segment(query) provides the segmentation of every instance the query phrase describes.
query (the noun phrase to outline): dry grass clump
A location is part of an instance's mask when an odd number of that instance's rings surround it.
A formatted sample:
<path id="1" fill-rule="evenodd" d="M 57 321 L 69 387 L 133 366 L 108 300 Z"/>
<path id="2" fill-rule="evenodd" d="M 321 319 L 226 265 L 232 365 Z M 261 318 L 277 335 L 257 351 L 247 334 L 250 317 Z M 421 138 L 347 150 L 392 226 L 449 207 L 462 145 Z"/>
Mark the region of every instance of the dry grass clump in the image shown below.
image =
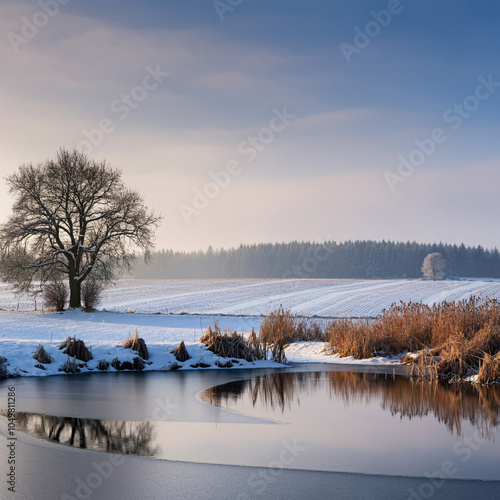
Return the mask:
<path id="1" fill-rule="evenodd" d="M 135 333 L 133 339 L 131 336 L 129 331 L 127 337 L 119 346 L 136 351 L 137 351 L 140 357 L 144 360 L 148 360 L 150 356 L 145 342 L 143 338 L 139 338 L 138 331 L 136 327 Z"/>
<path id="2" fill-rule="evenodd" d="M 248 346 L 253 352 L 255 358 L 259 360 L 263 358 L 263 354 L 262 350 L 261 345 L 255 332 L 254 328 L 252 327 L 250 334 L 246 341 Z"/>
<path id="3" fill-rule="evenodd" d="M 142 358 L 138 357 L 134 357 L 132 362 L 126 361 L 121 362 L 116 356 L 112 361 L 111 364 L 112 367 L 119 371 L 126 370 L 133 370 L 140 371 L 144 369 L 144 362 Z"/>
<path id="4" fill-rule="evenodd" d="M 69 337 L 59 345 L 59 349 L 64 349 L 63 353 L 75 358 L 86 363 L 93 358 L 91 353 L 82 340 L 76 339 L 76 337 Z"/>
<path id="5" fill-rule="evenodd" d="M 33 356 L 33 359 L 36 359 L 39 363 L 44 364 L 49 364 L 53 362 L 54 358 L 50 355 L 49 355 L 45 349 L 44 349 L 42 344 L 39 344 L 39 345 Z"/>
<path id="6" fill-rule="evenodd" d="M 488 384 L 496 382 L 500 382 L 500 353 L 498 353 L 494 356 L 485 354 L 480 367 L 478 375 L 478 382 L 482 384 Z"/>
<path id="7" fill-rule="evenodd" d="M 177 370 L 181 368 L 181 365 L 176 362 L 173 362 L 173 363 L 166 365 L 162 366 L 164 367 L 159 368 L 159 371 L 165 372 L 166 371 L 173 371 Z"/>
<path id="8" fill-rule="evenodd" d="M 211 365 L 204 362 L 204 358 L 205 357 L 201 356 L 197 364 L 189 365 L 193 368 L 207 368 L 211 366 Z"/>
<path id="9" fill-rule="evenodd" d="M 175 355 L 176 360 L 180 362 L 184 362 L 192 358 L 189 354 L 186 347 L 184 341 L 181 341 L 177 347 L 175 349 L 171 350 L 171 353 Z"/>
<path id="10" fill-rule="evenodd" d="M 132 338 L 130 332 L 128 332 L 126 339 L 121 343 L 117 345 L 119 346 L 130 349 L 132 345 Z"/>
<path id="11" fill-rule="evenodd" d="M 103 359 L 102 359 L 98 361 L 97 369 L 101 371 L 104 371 L 109 369 L 110 364 L 107 360 Z"/>
<path id="12" fill-rule="evenodd" d="M 408 353 L 400 362 L 412 365 L 411 366 L 410 377 L 427 378 L 434 379 L 438 378 L 437 371 L 437 365 L 439 358 L 435 356 L 432 351 L 424 349 L 420 351 L 413 356 Z"/>
<path id="13" fill-rule="evenodd" d="M 257 357 L 257 353 L 248 344 L 244 337 L 235 332 L 229 333 L 226 331 L 222 333 L 218 324 L 216 319 L 213 329 L 209 326 L 205 334 L 198 340 L 205 345 L 209 350 L 218 356 L 228 358 L 244 359 L 249 362 L 254 361 Z"/>
<path id="14" fill-rule="evenodd" d="M 200 342 L 207 346 L 209 350 L 220 357 L 242 359 L 250 362 L 263 359 L 271 359 L 280 363 L 286 363 L 285 349 L 286 345 L 297 340 L 325 340 L 325 330 L 321 324 L 293 315 L 290 311 L 281 307 L 267 315 L 261 324 L 258 337 L 253 328 L 247 339 L 235 332 L 230 333 L 226 331 L 222 334 L 217 320 L 213 327 L 209 327 L 204 335 L 200 338 Z"/>
<path id="15" fill-rule="evenodd" d="M 227 362 L 222 362 L 219 358 L 217 361 L 216 359 L 215 365 L 221 368 L 229 368 L 233 367 L 233 362 L 230 360 L 225 361 Z"/>
<path id="16" fill-rule="evenodd" d="M 71 374 L 79 373 L 80 369 L 77 363 L 76 362 L 76 358 L 72 358 L 72 360 L 68 355 L 68 358 L 66 362 L 59 368 L 59 371 L 62 371 L 66 373 Z"/>

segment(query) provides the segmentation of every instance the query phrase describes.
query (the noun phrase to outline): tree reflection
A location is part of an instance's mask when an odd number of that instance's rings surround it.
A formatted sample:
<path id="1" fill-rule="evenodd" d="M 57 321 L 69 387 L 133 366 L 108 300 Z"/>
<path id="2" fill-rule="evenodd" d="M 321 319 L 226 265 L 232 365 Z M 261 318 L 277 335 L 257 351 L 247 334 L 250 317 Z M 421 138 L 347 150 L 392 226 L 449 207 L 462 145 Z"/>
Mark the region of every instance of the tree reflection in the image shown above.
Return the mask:
<path id="1" fill-rule="evenodd" d="M 391 376 L 380 374 L 330 371 L 332 372 L 321 372 L 274 373 L 211 388 L 204 391 L 201 396 L 205 401 L 218 406 L 229 406 L 242 398 L 247 398 L 254 407 L 257 403 L 283 411 L 294 403 L 300 404 L 300 398 L 315 392 L 322 391 L 327 393 L 331 399 L 339 399 L 346 405 L 358 402 L 378 400 L 384 410 L 390 411 L 392 415 L 410 419 L 431 414 L 440 422 L 444 423 L 451 433 L 461 435 L 463 422 L 468 420 L 487 439 L 499 424 L 500 396 L 500 387 L 463 384 L 449 384 L 442 381 L 417 380 L 401 376 Z"/>
<path id="2" fill-rule="evenodd" d="M 16 412 L 17 428 L 37 437 L 75 447 L 128 455 L 145 456 L 155 456 L 159 449 L 154 445 L 155 435 L 155 426 L 150 422 L 136 422 L 109 420 L 104 420 L 53 416 L 41 414 L 22 412 Z"/>

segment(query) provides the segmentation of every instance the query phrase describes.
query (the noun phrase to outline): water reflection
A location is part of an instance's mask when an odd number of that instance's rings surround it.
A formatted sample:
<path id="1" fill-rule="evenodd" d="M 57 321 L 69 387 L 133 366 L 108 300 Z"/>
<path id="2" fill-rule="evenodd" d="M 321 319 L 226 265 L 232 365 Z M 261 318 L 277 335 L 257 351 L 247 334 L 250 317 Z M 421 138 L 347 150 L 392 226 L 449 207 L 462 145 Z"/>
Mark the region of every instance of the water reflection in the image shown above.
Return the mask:
<path id="1" fill-rule="evenodd" d="M 457 386 L 438 382 L 417 382 L 404 377 L 375 374 L 332 371 L 312 372 L 279 372 L 219 386 L 203 391 L 202 398 L 206 402 L 237 411 L 229 419 L 224 416 L 227 412 L 199 404 L 206 412 L 200 413 L 198 421 L 186 421 L 186 415 L 182 413 L 164 421 L 141 421 L 141 416 L 129 418 L 138 404 L 148 409 L 148 415 L 152 415 L 150 398 L 136 397 L 131 405 L 128 384 L 116 389 L 116 396 L 123 400 L 122 409 L 111 414 L 124 420 L 87 419 L 17 412 L 17 428 L 36 437 L 74 447 L 168 460 L 266 467 L 282 455 L 284 443 L 297 443 L 302 451 L 286 464 L 286 468 L 424 477 L 428 473 L 440 470 L 443 463 L 450 461 L 456 465 L 456 478 L 465 479 L 497 480 L 500 467 L 500 440 L 494 439 L 499 427 L 500 387 Z M 192 376 L 180 373 L 179 378 L 148 376 L 142 378 L 144 390 L 142 394 L 168 394 L 174 404 L 182 404 L 183 398 L 192 399 L 190 390 L 174 391 L 179 379 Z M 96 378 L 81 378 L 82 394 L 90 394 Z M 106 415 L 105 404 L 101 399 L 100 403 Z M 478 439 L 479 433 L 488 439 Z M 68 409 L 73 400 L 68 398 Z"/>
<path id="2" fill-rule="evenodd" d="M 281 410 L 282 414 L 291 409 L 293 403 L 300 405 L 301 398 L 320 391 L 327 392 L 330 398 L 334 397 L 348 406 L 355 403 L 378 401 L 383 409 L 389 411 L 394 416 L 411 419 L 431 414 L 440 422 L 444 423 L 451 433 L 462 434 L 463 421 L 468 421 L 486 437 L 492 436 L 499 422 L 500 394 L 500 387 L 450 384 L 439 381 L 418 381 L 401 376 L 391 376 L 367 373 L 339 372 L 325 372 L 274 373 L 226 384 L 205 390 L 202 394 L 203 400 L 217 406 L 233 407 L 237 403 L 243 400 L 250 401 L 254 408 L 256 404 L 276 410 Z"/>
<path id="3" fill-rule="evenodd" d="M 17 429 L 28 433 L 37 437 L 62 444 L 86 449 L 139 456 L 155 456 L 158 450 L 155 444 L 155 426 L 150 422 L 137 422 L 63 417 L 23 412 L 16 412 Z M 1 412 L 3 416 L 6 412 Z"/>

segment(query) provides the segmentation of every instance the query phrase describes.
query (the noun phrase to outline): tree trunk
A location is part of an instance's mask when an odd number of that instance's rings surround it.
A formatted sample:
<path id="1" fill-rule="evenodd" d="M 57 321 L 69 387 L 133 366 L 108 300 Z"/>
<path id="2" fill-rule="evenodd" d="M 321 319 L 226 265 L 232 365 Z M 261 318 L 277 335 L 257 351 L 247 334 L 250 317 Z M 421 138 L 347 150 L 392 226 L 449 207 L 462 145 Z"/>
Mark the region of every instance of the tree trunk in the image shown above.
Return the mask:
<path id="1" fill-rule="evenodd" d="M 81 281 L 78 279 L 73 278 L 75 277 L 70 277 L 70 297 L 69 306 L 72 308 L 81 308 Z"/>

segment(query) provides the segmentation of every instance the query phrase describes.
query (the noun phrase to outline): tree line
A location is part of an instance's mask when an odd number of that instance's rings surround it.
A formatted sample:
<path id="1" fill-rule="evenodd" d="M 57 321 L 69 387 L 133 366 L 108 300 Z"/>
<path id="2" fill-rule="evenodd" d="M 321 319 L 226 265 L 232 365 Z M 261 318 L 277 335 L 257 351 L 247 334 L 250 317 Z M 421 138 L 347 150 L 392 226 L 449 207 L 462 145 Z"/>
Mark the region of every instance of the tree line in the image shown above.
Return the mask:
<path id="1" fill-rule="evenodd" d="M 440 244 L 422 244 L 415 242 L 369 241 L 347 241 L 339 243 L 332 241 L 321 243 L 306 242 L 274 243 L 246 245 L 228 249 L 214 249 L 210 247 L 205 251 L 195 251 L 189 252 L 164 250 L 152 253 L 152 259 L 148 266 L 138 261 L 131 276 L 137 278 L 356 278 L 360 279 L 395 278 L 422 278 L 422 264 L 427 255 L 433 253 L 441 253 L 446 262 L 446 278 L 461 277 L 500 278 L 500 253 L 497 248 L 491 250 L 478 246 Z"/>

